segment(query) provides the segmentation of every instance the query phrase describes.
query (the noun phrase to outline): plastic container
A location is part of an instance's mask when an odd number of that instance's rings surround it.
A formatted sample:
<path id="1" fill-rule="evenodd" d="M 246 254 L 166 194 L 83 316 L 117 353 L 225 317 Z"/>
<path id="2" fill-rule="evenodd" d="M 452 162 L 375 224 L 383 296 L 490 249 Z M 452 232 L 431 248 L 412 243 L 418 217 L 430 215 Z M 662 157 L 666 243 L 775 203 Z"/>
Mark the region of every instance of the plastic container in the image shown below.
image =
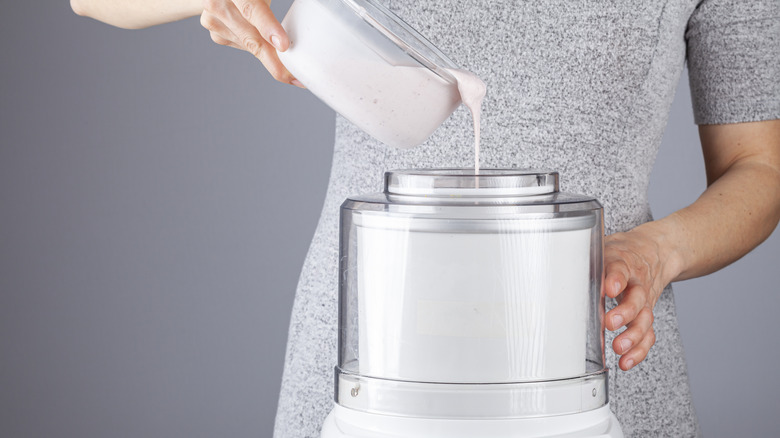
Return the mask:
<path id="1" fill-rule="evenodd" d="M 289 71 L 313 93 L 333 109 L 370 135 L 388 145 L 408 149 L 422 143 L 448 118 L 460 103 L 456 80 L 447 70 L 458 67 L 417 32 L 388 10 L 372 0 L 295 0 L 281 23 L 291 39 L 291 46 L 286 52 L 279 52 L 279 58 Z"/>
<path id="2" fill-rule="evenodd" d="M 385 192 L 348 198 L 341 207 L 339 361 L 336 370 L 336 403 L 359 411 L 430 418 L 518 418 L 579 413 L 599 408 L 607 404 L 603 325 L 602 268 L 603 210 L 597 199 L 558 192 L 558 173 L 515 170 L 481 169 L 479 176 L 466 169 L 392 171 L 385 175 Z"/>

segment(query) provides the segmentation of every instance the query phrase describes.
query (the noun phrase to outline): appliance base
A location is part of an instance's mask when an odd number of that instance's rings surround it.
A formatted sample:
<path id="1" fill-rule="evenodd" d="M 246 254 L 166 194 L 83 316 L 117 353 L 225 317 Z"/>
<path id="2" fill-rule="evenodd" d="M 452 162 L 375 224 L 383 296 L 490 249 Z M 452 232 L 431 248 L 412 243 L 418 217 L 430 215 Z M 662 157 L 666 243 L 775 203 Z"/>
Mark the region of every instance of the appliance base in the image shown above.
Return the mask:
<path id="1" fill-rule="evenodd" d="M 361 412 L 343 407 L 337 404 L 324 422 L 320 438 L 548 438 L 564 436 L 568 438 L 623 438 L 624 436 L 616 418 L 609 408 L 609 404 L 595 410 L 576 414 L 524 419 L 435 419 L 392 416 Z"/>

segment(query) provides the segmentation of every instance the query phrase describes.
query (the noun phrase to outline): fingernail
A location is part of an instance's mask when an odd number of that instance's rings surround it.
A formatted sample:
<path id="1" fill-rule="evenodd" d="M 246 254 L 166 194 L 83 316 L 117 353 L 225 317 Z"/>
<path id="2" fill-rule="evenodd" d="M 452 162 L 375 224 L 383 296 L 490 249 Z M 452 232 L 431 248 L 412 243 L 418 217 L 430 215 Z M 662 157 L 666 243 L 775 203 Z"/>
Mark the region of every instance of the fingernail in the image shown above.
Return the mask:
<path id="1" fill-rule="evenodd" d="M 627 369 L 631 369 L 634 365 L 634 361 L 633 359 L 629 359 L 627 360 L 626 360 L 625 364 L 627 368 Z"/>
<path id="2" fill-rule="evenodd" d="M 623 316 L 618 314 L 612 317 L 612 324 L 615 330 L 623 326 L 624 320 Z"/>
<path id="3" fill-rule="evenodd" d="M 618 282 L 616 281 L 613 286 L 614 286 L 614 293 L 616 294 L 620 292 L 620 282 Z"/>
<path id="4" fill-rule="evenodd" d="M 292 79 L 290 83 L 295 86 L 300 88 L 305 89 L 305 87 L 301 82 L 296 79 Z"/>
<path id="5" fill-rule="evenodd" d="M 281 51 L 281 39 L 276 35 L 272 35 L 271 38 L 271 42 L 276 49 Z"/>
<path id="6" fill-rule="evenodd" d="M 631 347 L 632 343 L 629 339 L 624 339 L 620 341 L 621 353 L 622 354 L 626 352 Z"/>

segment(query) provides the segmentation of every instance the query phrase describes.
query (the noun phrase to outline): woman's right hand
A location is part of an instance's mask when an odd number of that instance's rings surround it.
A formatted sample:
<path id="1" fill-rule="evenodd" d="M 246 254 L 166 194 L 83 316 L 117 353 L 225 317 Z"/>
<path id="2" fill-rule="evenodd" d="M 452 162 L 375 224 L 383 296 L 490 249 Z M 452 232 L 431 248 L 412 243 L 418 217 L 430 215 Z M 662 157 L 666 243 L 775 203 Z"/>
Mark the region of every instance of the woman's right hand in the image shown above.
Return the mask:
<path id="1" fill-rule="evenodd" d="M 274 16 L 269 5 L 271 0 L 222 0 L 203 0 L 203 10 L 200 21 L 203 27 L 210 31 L 211 39 L 218 44 L 232 47 L 250 52 L 260 61 L 276 80 L 303 88 L 302 84 L 286 69 L 279 59 L 276 51 L 286 51 L 290 45 L 290 40 L 280 23 Z"/>

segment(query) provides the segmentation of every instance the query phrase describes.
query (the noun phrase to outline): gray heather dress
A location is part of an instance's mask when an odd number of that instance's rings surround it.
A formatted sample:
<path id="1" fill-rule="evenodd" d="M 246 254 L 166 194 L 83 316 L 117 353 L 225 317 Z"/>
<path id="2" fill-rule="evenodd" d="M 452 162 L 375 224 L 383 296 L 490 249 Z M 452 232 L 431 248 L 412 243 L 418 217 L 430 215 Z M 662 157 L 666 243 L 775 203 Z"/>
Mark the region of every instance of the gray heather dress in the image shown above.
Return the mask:
<path id="1" fill-rule="evenodd" d="M 478 74 L 489 85 L 482 121 L 482 167 L 544 168 L 561 172 L 561 190 L 595 196 L 604 204 L 607 233 L 627 230 L 652 219 L 647 199 L 648 180 L 664 130 L 676 86 L 687 60 L 696 124 L 720 124 L 780 118 L 780 0 L 589 0 L 385 0 L 385 4 L 428 38 L 459 65 Z M 470 167 L 473 162 L 473 135 L 468 112 L 462 107 L 424 144 L 410 150 L 398 150 L 382 145 L 342 118 L 338 118 L 331 177 L 321 218 L 303 268 L 292 313 L 284 374 L 275 427 L 275 438 L 318 437 L 320 425 L 333 405 L 333 370 L 337 357 L 337 323 L 338 217 L 340 204 L 348 195 L 380 191 L 384 171 L 396 168 L 431 167 Z M 671 287 L 666 289 L 655 309 L 657 342 L 645 361 L 627 373 L 617 369 L 617 356 L 608 348 L 610 403 L 628 437 L 688 437 L 700 434 L 691 398 Z M 607 346 L 615 336 L 607 332 Z"/>

